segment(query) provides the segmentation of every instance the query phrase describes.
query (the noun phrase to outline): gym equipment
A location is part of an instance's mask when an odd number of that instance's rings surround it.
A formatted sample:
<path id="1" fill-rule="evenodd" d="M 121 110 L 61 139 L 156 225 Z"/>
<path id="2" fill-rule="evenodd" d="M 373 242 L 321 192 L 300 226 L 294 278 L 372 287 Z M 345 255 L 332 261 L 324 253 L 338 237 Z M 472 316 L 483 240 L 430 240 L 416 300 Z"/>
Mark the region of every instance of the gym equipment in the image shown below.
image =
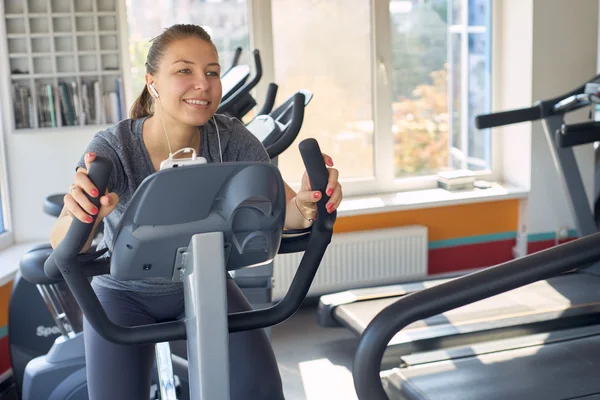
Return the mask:
<path id="1" fill-rule="evenodd" d="M 399 357 L 413 350 L 437 350 L 448 347 L 551 331 L 576 326 L 594 324 L 600 315 L 600 271 L 597 263 L 570 273 L 547 279 L 457 310 L 413 324 L 391 340 L 385 354 L 383 367 L 390 368 L 398 365 Z M 599 75 L 569 93 L 550 99 L 537 102 L 530 108 L 483 115 L 476 118 L 476 125 L 480 129 L 520 122 L 541 120 L 559 178 L 564 188 L 579 237 L 587 236 L 597 232 L 591 205 L 587 198 L 572 146 L 600 137 L 596 122 L 569 125 L 564 122 L 565 113 L 598 103 L 597 98 Z M 450 279 L 432 279 L 419 282 L 346 291 L 321 297 L 318 312 L 318 322 L 324 326 L 346 326 L 359 336 L 363 334 L 366 328 L 376 315 L 400 298 L 427 288 L 444 284 Z"/>
<path id="2" fill-rule="evenodd" d="M 84 366 L 81 319 L 81 312 L 64 282 L 57 282 L 51 285 L 34 285 L 26 280 L 18 273 L 14 281 L 9 308 L 9 348 L 17 392 L 21 397 L 25 369 L 29 362 L 48 353 L 49 363 L 55 363 L 56 357 L 77 354 L 82 356 L 72 360 L 72 368 Z M 296 93 L 268 115 L 257 116 L 247 127 L 264 143 L 268 153 L 274 159 L 289 147 L 297 137 L 301 128 L 304 116 L 304 109 L 313 97 L 311 92 L 304 90 Z M 262 308 L 271 305 L 272 279 L 273 271 L 272 263 L 240 272 L 235 278 L 238 285 L 255 308 Z M 175 374 L 184 389 L 187 381 L 186 343 L 176 342 L 171 344 L 174 356 Z M 41 265 L 51 251 L 51 246 L 47 244 L 35 248 L 26 253 L 21 261 L 22 267 L 33 268 L 37 265 Z M 57 211 L 56 217 L 62 209 L 63 194 L 51 208 Z M 161 347 L 163 351 L 170 351 L 168 344 Z M 270 96 L 274 97 L 277 90 L 270 90 Z M 269 98 L 267 102 L 273 104 L 275 100 Z M 53 347 L 55 341 L 60 344 Z M 85 374 L 80 377 L 85 381 Z"/>
<path id="3" fill-rule="evenodd" d="M 189 356 L 190 398 L 197 399 L 225 400 L 229 398 L 229 381 L 227 333 L 262 328 L 282 322 L 295 313 L 304 299 L 331 238 L 336 212 L 329 214 L 325 207 L 329 197 L 325 195 L 318 203 L 319 217 L 310 229 L 296 232 L 289 238 L 282 240 L 286 205 L 285 192 L 279 170 L 270 163 L 213 163 L 159 171 L 144 180 L 132 198 L 117 232 L 110 258 L 103 251 L 84 254 L 78 253 L 90 234 L 92 225 L 75 220 L 61 244 L 53 251 L 41 268 L 22 269 L 23 276 L 35 284 L 49 284 L 63 277 L 86 317 L 98 333 L 108 340 L 123 344 L 156 343 L 187 339 Z M 183 320 L 126 328 L 114 324 L 107 317 L 90 285 L 89 276 L 110 273 L 118 279 L 130 280 L 160 277 L 183 282 L 185 297 L 185 316 Z M 288 294 L 278 304 L 264 310 L 243 312 L 227 315 L 225 279 L 226 272 L 269 262 L 279 253 L 305 251 Z M 329 178 L 317 141 L 307 138 L 299 147 L 313 187 L 324 192 Z M 104 192 L 110 172 L 111 162 L 100 157 L 90 166 L 89 177 L 100 190 Z M 182 189 L 176 195 L 167 189 L 174 181 Z M 36 371 L 27 370 L 25 382 L 36 377 Z M 167 207 L 174 201 L 178 201 L 178 207 Z"/>
<path id="4" fill-rule="evenodd" d="M 363 332 L 355 354 L 353 377 L 359 400 L 416 399 L 480 400 L 520 399 L 527 400 L 572 399 L 597 399 L 600 395 L 600 385 L 594 365 L 600 363 L 600 327 L 597 320 L 594 325 L 567 329 L 505 340 L 491 340 L 476 346 L 467 343 L 442 351 L 417 350 L 405 353 L 401 364 L 380 376 L 381 362 L 388 342 L 401 330 L 411 324 L 462 307 L 466 308 L 495 296 L 500 296 L 575 269 L 600 262 L 600 232 L 589 236 L 483 270 L 403 297 L 379 312 Z"/>

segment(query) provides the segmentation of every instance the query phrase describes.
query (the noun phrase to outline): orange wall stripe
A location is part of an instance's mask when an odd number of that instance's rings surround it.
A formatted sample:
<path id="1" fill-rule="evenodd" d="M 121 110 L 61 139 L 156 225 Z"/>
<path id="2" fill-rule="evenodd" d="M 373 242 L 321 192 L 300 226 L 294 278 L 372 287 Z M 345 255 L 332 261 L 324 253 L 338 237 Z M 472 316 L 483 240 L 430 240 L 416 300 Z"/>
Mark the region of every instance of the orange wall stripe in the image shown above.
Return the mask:
<path id="1" fill-rule="evenodd" d="M 390 228 L 407 225 L 426 225 L 429 230 L 429 240 L 433 241 L 512 231 L 516 231 L 518 226 L 519 199 L 497 201 L 419 209 L 341 217 L 335 223 L 335 233 L 349 232 Z"/>
<path id="2" fill-rule="evenodd" d="M 12 289 L 12 281 L 7 284 L 0 286 L 0 327 L 8 325 L 8 308 L 9 300 Z"/>

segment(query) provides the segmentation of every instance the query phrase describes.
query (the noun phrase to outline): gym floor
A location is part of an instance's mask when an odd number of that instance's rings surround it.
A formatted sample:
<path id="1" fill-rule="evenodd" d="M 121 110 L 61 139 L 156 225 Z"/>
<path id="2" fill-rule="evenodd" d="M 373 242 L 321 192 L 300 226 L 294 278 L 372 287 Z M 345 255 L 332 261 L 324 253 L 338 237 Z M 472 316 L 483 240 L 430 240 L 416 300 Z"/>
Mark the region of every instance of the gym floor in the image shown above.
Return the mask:
<path id="1" fill-rule="evenodd" d="M 352 360 L 355 348 L 358 342 L 357 338 L 347 330 L 342 328 L 322 328 L 317 324 L 315 315 L 316 307 L 309 305 L 303 307 L 289 320 L 272 329 L 272 341 L 279 364 L 283 382 L 286 400 L 308 400 L 337 399 L 352 400 L 356 399 L 351 373 Z M 13 389 L 9 389 L 0 395 L 0 400 L 18 400 Z"/>

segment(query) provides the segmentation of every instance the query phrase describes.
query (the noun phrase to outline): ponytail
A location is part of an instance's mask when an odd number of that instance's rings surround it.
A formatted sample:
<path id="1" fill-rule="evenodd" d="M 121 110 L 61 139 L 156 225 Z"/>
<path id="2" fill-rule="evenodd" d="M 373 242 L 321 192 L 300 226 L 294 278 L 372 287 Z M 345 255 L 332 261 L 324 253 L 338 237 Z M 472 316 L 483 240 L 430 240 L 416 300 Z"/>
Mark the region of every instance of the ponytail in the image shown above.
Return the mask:
<path id="1" fill-rule="evenodd" d="M 144 85 L 142 92 L 136 100 L 131 108 L 130 113 L 130 119 L 139 119 L 153 114 L 153 103 L 152 98 L 148 90 L 147 85 Z"/>

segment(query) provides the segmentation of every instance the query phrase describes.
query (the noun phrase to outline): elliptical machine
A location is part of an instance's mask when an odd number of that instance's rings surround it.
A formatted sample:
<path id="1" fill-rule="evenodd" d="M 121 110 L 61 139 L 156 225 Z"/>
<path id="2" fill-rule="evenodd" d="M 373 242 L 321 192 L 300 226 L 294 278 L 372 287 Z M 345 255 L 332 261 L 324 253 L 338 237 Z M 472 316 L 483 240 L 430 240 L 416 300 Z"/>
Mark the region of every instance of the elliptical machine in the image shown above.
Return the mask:
<path id="1" fill-rule="evenodd" d="M 160 171 L 145 179 L 132 198 L 117 231 L 110 258 L 103 251 L 84 254 L 79 253 L 90 234 L 93 225 L 74 220 L 64 240 L 50 255 L 42 268 L 22 268 L 22 275 L 31 283 L 44 285 L 55 282 L 63 277 L 86 317 L 97 332 L 108 340 L 123 344 L 159 343 L 186 339 L 189 358 L 189 399 L 229 400 L 228 333 L 267 327 L 284 321 L 296 312 L 307 294 L 332 235 L 337 213 L 328 213 L 325 206 L 330 197 L 325 194 L 328 176 L 318 144 L 314 139 L 306 139 L 299 146 L 312 186 L 324 194 L 318 205 L 319 217 L 310 229 L 291 232 L 291 237 L 282 240 L 286 204 L 283 183 L 278 168 L 268 163 L 228 163 L 195 165 Z M 183 320 L 126 328 L 114 324 L 107 317 L 90 285 L 89 277 L 109 273 L 121 281 L 162 277 L 183 282 L 185 298 L 185 316 Z M 261 310 L 227 314 L 225 272 L 270 262 L 279 253 L 300 252 L 305 252 L 288 293 L 277 305 Z M 99 190 L 104 191 L 110 174 L 111 163 L 99 156 L 90 168 L 89 176 Z M 182 190 L 176 194 L 164 189 L 175 181 Z M 27 370 L 26 382 L 36 376 L 35 371 Z M 98 199 L 89 199 L 98 206 Z"/>

